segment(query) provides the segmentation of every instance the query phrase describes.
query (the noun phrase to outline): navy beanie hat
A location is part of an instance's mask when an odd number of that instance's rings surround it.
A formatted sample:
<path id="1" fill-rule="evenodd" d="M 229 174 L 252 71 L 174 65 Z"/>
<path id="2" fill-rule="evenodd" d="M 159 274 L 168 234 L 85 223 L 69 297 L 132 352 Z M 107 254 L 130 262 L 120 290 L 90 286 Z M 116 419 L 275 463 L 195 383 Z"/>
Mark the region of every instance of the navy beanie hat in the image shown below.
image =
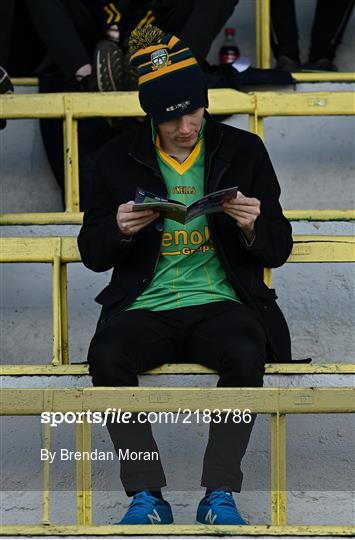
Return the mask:
<path id="1" fill-rule="evenodd" d="M 202 71 L 191 51 L 179 38 L 170 34 L 164 34 L 159 28 L 148 25 L 133 31 L 129 39 L 130 63 L 138 69 L 138 87 L 140 104 L 145 112 L 154 119 L 157 124 L 188 114 L 201 107 L 208 108 L 208 93 L 206 80 Z"/>

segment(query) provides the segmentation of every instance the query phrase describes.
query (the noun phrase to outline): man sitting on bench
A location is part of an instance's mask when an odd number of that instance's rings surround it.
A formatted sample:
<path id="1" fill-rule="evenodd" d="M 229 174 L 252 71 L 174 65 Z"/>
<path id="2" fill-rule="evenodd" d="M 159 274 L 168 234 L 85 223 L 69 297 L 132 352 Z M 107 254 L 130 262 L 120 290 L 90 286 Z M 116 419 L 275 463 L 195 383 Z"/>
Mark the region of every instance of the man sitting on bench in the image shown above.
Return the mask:
<path id="1" fill-rule="evenodd" d="M 84 264 L 93 271 L 102 272 L 113 268 L 112 281 L 95 299 L 104 306 L 87 357 L 94 386 L 138 386 L 138 374 L 169 362 L 202 364 L 217 371 L 219 375 L 218 387 L 262 387 L 266 362 L 291 362 L 290 339 L 287 324 L 275 300 L 275 291 L 263 284 L 263 268 L 282 266 L 289 257 L 292 247 L 291 225 L 283 215 L 279 202 L 280 188 L 267 152 L 259 137 L 251 133 L 215 122 L 206 111 L 208 104 L 207 88 L 201 69 L 189 49 L 176 36 L 163 34 L 159 29 L 149 26 L 133 32 L 130 40 L 131 62 L 138 70 L 140 104 L 148 115 L 137 131 L 114 138 L 100 151 L 78 244 Z M 256 415 L 252 412 L 249 422 L 222 415 L 222 422 L 210 422 L 209 439 L 204 458 L 201 484 L 207 490 L 197 509 L 197 522 L 205 524 L 246 524 L 237 509 L 232 493 L 240 492 L 242 482 L 241 461 L 245 453 Z M 167 484 L 160 459 L 154 460 L 121 460 L 121 479 L 127 495 L 134 498 L 120 524 L 167 524 L 173 522 L 171 507 L 163 498 L 161 488 Z M 209 193 L 236 186 L 239 192 L 223 202 L 217 213 L 199 215 L 186 224 L 164 217 L 164 213 L 148 209 L 138 212 L 133 207 L 137 188 L 162 199 L 173 199 L 187 205 Z M 133 413 L 131 423 L 108 423 L 108 429 L 118 456 L 125 452 L 158 452 L 150 424 L 137 422 L 137 413 Z"/>

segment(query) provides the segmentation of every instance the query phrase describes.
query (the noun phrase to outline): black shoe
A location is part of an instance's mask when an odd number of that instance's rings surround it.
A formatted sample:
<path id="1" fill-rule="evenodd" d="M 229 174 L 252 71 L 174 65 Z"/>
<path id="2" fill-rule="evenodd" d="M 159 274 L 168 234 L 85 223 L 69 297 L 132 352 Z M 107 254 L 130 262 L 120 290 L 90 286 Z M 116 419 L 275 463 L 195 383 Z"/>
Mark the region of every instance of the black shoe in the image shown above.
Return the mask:
<path id="1" fill-rule="evenodd" d="M 231 88 L 242 91 L 244 86 L 274 85 L 278 86 L 291 85 L 295 82 L 290 73 L 274 69 L 265 69 L 249 67 L 244 72 L 239 72 L 230 64 L 223 65 L 203 65 L 203 71 L 207 82 L 208 88 Z"/>
<path id="2" fill-rule="evenodd" d="M 4 68 L 0 66 L 0 94 L 13 93 L 14 89 L 14 88 L 10 79 L 7 73 Z"/>
<path id="3" fill-rule="evenodd" d="M 277 58 L 276 62 L 275 69 L 283 71 L 294 72 L 299 72 L 301 69 L 301 65 L 299 61 L 295 61 L 295 60 L 285 55 L 282 55 Z"/>
<path id="4" fill-rule="evenodd" d="M 97 82 L 97 86 L 99 90 L 104 92 L 111 91 L 118 91 L 123 90 L 124 78 L 124 56 L 120 46 L 109 40 L 102 40 L 97 45 L 94 52 L 93 65 L 93 75 Z"/>
<path id="5" fill-rule="evenodd" d="M 329 59 L 327 58 L 322 58 L 315 61 L 311 62 L 304 63 L 302 67 L 302 71 L 318 72 L 329 71 L 333 72 L 337 72 L 338 70 L 337 66 Z"/>

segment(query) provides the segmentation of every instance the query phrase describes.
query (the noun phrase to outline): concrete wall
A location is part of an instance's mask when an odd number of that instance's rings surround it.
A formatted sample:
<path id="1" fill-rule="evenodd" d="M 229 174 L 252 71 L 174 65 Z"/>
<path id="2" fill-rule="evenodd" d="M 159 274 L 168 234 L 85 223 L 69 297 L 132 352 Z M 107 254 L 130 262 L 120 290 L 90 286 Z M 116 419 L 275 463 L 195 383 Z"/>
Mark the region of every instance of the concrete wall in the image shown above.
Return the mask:
<path id="1" fill-rule="evenodd" d="M 283 208 L 351 208 L 354 197 L 354 124 L 351 117 L 269 119 L 266 123 L 266 143 L 282 188 Z M 350 524 L 353 519 L 353 476 L 351 462 L 354 451 L 353 421 L 350 415 L 296 415 L 288 418 L 288 480 L 287 484 L 288 522 L 302 524 Z M 273 280 L 279 296 L 279 303 L 289 322 L 293 343 L 293 357 L 298 358 L 310 356 L 317 362 L 351 362 L 355 348 L 354 337 L 354 271 L 350 264 L 287 265 L 273 273 Z M 50 270 L 46 265 L 1 265 L 2 306 L 2 332 L 1 359 L 3 363 L 48 363 L 51 352 L 51 293 Z M 10 121 L 7 130 L 0 132 L 1 210 L 8 212 L 61 211 L 61 198 L 45 157 L 37 121 Z M 2 476 L 5 489 L 2 499 L 3 521 L 9 523 L 34 523 L 40 519 L 41 464 L 39 458 L 41 430 L 39 419 L 15 417 L 2 420 L 3 448 Z M 166 496 L 173 505 L 176 523 L 191 523 L 194 519 L 195 507 L 203 492 L 199 485 L 203 452 L 207 438 L 207 426 L 181 425 L 154 426 L 168 480 Z M 270 519 L 270 442 L 269 417 L 259 414 L 243 464 L 244 476 L 243 491 L 236 498 L 241 511 L 252 523 L 268 523 Z M 109 273 L 95 274 L 79 265 L 71 265 L 68 272 L 71 358 L 74 362 L 84 361 L 100 309 L 92 300 L 109 280 Z M 128 501 L 122 489 L 117 461 L 94 464 L 94 517 L 97 524 L 117 521 Z M 69 522 L 75 519 L 74 464 L 54 465 L 52 479 L 53 493 L 52 522 Z M 241 0 L 230 23 L 238 29 L 238 41 L 244 55 L 254 57 L 254 2 Z M 318 376 L 276 377 L 266 376 L 264 386 L 349 386 L 354 382 L 350 376 Z M 34 377 L 6 378 L 2 380 L 3 387 L 91 386 L 89 377 Z M 348 223 L 293 223 L 294 232 L 308 234 L 353 234 L 353 225 Z M 31 235 L 77 235 L 78 227 L 4 227 L 1 233 L 6 236 Z M 141 377 L 141 385 L 216 385 L 217 376 L 201 377 Z M 350 36 L 355 34 L 353 16 L 339 52 L 338 68 L 355 71 L 353 49 Z M 297 1 L 301 35 L 301 48 L 305 51 L 315 2 Z M 64 447 L 75 449 L 73 426 L 57 427 L 53 433 L 53 449 Z M 113 449 L 107 433 L 104 429 L 94 428 L 93 448 Z M 297 90 L 351 90 L 353 85 L 324 84 L 320 85 L 299 85 Z M 247 127 L 247 117 L 233 116 L 228 122 L 243 129 Z M 209 56 L 214 61 L 222 38 L 218 36 Z"/>

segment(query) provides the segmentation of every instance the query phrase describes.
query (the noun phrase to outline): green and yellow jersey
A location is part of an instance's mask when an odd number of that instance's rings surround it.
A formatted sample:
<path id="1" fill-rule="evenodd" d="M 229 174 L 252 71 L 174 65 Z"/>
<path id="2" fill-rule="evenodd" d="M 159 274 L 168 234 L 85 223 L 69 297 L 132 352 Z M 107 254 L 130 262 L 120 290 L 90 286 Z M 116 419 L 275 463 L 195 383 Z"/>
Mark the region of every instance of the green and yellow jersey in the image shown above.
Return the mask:
<path id="1" fill-rule="evenodd" d="M 156 311 L 172 309 L 226 300 L 239 301 L 239 300 L 220 263 L 211 240 L 206 216 L 201 216 L 184 225 L 169 219 L 165 219 L 159 261 L 152 282 L 134 302 L 128 309 L 146 309 Z M 165 153 L 161 147 L 158 135 L 152 125 L 153 134 L 159 166 L 166 185 L 169 199 L 173 199 L 189 205 L 204 195 L 204 139 L 203 135 L 205 120 L 203 120 L 197 143 L 188 158 L 182 163 Z"/>

